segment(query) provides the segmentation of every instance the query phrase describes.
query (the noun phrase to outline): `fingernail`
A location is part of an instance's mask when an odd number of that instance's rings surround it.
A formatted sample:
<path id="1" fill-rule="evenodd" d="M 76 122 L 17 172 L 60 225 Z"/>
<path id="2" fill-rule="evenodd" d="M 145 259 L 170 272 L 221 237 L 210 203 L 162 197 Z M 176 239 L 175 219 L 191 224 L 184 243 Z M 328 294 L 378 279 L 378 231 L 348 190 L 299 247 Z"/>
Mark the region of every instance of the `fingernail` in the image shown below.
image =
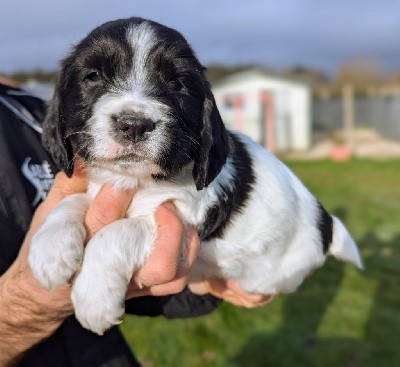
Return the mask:
<path id="1" fill-rule="evenodd" d="M 195 226 L 193 225 L 188 225 L 186 228 L 186 244 L 187 244 L 192 240 L 194 236 L 198 236 L 198 233 Z"/>
<path id="2" fill-rule="evenodd" d="M 176 212 L 176 208 L 172 201 L 167 201 L 163 203 L 163 206 L 170 211 L 174 212 L 174 213 Z"/>

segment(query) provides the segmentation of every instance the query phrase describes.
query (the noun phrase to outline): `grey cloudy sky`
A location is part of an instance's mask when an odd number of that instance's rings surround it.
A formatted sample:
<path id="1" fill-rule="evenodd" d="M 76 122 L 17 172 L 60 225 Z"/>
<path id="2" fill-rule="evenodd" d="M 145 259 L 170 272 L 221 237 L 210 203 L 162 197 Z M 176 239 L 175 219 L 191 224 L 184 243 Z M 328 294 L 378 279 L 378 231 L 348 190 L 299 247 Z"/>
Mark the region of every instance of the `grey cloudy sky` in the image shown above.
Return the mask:
<path id="1" fill-rule="evenodd" d="M 232 65 L 243 63 L 253 63 L 276 68 L 283 68 L 295 65 L 309 66 L 331 74 L 341 62 L 358 57 L 365 57 L 377 60 L 385 71 L 400 71 L 400 0 L 394 0 L 254 0 L 94 0 L 1 0 L 0 13 L 0 71 L 8 72 L 38 68 L 54 69 L 70 47 L 94 27 L 108 20 L 132 16 L 140 16 L 152 19 L 177 29 L 185 35 L 205 65 L 216 62 Z"/>

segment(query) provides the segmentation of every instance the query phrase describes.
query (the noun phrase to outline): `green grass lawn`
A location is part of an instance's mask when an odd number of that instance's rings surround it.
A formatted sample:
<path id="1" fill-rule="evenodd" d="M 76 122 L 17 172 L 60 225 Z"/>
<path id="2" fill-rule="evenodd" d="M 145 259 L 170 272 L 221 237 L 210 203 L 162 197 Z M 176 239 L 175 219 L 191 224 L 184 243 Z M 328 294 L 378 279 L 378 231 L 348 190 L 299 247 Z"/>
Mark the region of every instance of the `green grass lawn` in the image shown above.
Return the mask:
<path id="1" fill-rule="evenodd" d="M 126 316 L 121 328 L 130 345 L 145 366 L 297 366 L 369 366 L 400 367 L 400 161 L 353 161 L 337 164 L 328 161 L 308 162 L 289 162 L 290 167 L 328 210 L 341 218 L 359 244 L 366 269 L 362 273 L 352 266 L 329 259 L 324 267 L 315 272 L 300 288 L 295 294 L 279 296 L 272 304 L 253 310 L 247 310 L 224 304 L 212 314 L 201 318 L 169 321 L 162 318 L 152 318 Z"/>

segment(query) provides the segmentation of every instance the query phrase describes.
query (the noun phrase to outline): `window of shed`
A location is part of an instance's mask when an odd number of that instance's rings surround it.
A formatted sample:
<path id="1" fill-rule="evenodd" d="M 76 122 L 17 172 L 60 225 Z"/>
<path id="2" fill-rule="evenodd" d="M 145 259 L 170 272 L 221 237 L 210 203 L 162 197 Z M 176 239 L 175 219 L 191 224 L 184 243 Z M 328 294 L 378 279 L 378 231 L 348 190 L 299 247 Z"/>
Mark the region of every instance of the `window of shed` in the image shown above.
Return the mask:
<path id="1" fill-rule="evenodd" d="M 224 104 L 223 104 L 225 109 L 233 109 L 234 105 L 234 103 L 232 99 L 228 99 L 228 98 L 224 100 Z"/>

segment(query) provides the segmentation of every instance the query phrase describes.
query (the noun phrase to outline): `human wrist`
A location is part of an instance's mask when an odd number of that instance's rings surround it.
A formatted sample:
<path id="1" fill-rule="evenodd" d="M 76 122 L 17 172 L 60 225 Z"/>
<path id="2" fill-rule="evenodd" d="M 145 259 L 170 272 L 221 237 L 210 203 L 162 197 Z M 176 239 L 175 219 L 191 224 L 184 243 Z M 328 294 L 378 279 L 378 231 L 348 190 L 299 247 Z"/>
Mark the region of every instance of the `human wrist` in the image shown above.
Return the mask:
<path id="1" fill-rule="evenodd" d="M 59 327 L 62 322 L 71 312 L 70 307 L 63 294 L 59 296 L 47 295 L 50 293 L 40 288 L 40 286 L 34 283 L 34 279 L 30 279 L 30 274 L 20 268 L 17 264 L 14 264 L 0 279 L 0 366 L 2 366 L 2 359 L 3 355 L 15 358 L 37 343 L 49 336 Z"/>
<path id="2" fill-rule="evenodd" d="M 0 294 L 9 307 L 17 309 L 21 312 L 28 321 L 35 322 L 39 322 L 44 325 L 59 324 L 68 316 L 72 313 L 72 307 L 70 299 L 70 287 L 66 286 L 61 287 L 49 291 L 41 287 L 25 264 L 16 262 L 1 278 L 0 287 Z"/>

